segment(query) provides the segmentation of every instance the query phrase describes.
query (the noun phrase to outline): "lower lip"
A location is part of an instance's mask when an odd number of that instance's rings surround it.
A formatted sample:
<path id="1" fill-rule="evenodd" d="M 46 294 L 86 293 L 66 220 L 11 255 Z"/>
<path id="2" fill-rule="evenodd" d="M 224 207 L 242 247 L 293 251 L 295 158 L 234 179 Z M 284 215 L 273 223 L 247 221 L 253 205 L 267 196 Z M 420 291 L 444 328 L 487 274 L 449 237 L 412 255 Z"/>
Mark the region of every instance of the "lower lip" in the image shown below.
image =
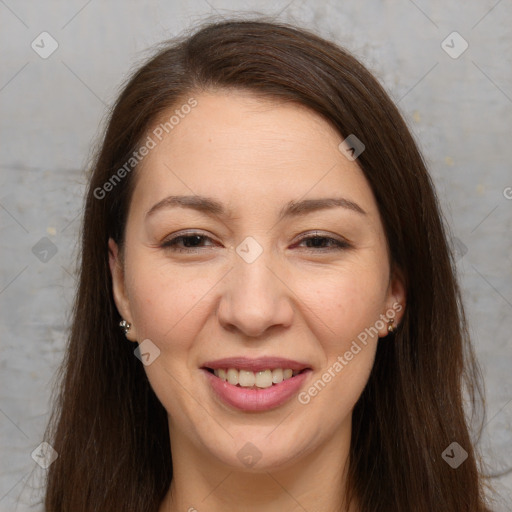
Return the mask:
<path id="1" fill-rule="evenodd" d="M 297 375 L 267 388 L 255 389 L 239 387 L 231 384 L 217 377 L 213 373 L 203 369 L 214 392 L 227 404 L 238 409 L 246 411 L 264 411 L 276 408 L 282 405 L 298 392 L 311 371 L 308 369 Z"/>

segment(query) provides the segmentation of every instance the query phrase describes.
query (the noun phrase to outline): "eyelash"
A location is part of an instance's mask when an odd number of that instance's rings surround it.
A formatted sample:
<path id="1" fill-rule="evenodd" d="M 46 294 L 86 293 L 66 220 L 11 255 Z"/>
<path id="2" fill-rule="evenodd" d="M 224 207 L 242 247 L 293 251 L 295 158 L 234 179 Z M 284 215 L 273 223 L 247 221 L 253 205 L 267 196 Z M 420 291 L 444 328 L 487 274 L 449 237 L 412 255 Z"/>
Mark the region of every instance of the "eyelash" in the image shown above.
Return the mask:
<path id="1" fill-rule="evenodd" d="M 197 237 L 212 240 L 211 238 L 200 233 L 193 232 L 180 235 L 165 241 L 161 245 L 160 247 L 174 252 L 187 253 L 195 253 L 202 247 L 185 248 L 177 247 L 178 243 L 186 239 Z M 317 234 L 304 236 L 299 239 L 299 243 L 309 240 L 326 240 L 331 243 L 335 243 L 335 246 L 330 248 L 307 248 L 305 252 L 318 252 L 335 251 L 347 249 L 351 247 L 348 242 L 330 237 Z"/>

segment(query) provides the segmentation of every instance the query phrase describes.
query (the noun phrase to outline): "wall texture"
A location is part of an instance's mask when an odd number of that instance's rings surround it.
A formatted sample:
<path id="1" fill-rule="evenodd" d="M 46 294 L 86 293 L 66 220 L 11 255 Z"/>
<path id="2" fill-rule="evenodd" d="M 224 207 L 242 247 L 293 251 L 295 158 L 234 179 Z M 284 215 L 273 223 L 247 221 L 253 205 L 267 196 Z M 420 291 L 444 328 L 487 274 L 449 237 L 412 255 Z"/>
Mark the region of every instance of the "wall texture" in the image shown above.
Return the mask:
<path id="1" fill-rule="evenodd" d="M 487 389 L 487 415 L 481 442 L 488 470 L 498 493 L 496 511 L 512 509 L 512 235 L 512 145 L 510 141 L 512 110 L 512 5 L 510 0 L 435 1 L 417 0 L 377 0 L 349 1 L 281 0 L 254 2 L 229 0 L 159 1 L 84 0 L 60 1 L 1 0 L 0 5 L 1 29 L 0 126 L 2 142 L 0 192 L 1 265 L 0 278 L 0 511 L 40 510 L 40 479 L 45 470 L 35 463 L 47 420 L 54 374 L 63 354 L 74 287 L 78 229 L 84 189 L 84 169 L 106 113 L 127 73 L 147 55 L 144 50 L 212 14 L 221 17 L 242 11 L 271 14 L 304 25 L 346 46 L 371 68 L 397 102 L 417 138 L 433 175 L 458 255 L 458 268 L 477 354 L 481 362 Z"/>

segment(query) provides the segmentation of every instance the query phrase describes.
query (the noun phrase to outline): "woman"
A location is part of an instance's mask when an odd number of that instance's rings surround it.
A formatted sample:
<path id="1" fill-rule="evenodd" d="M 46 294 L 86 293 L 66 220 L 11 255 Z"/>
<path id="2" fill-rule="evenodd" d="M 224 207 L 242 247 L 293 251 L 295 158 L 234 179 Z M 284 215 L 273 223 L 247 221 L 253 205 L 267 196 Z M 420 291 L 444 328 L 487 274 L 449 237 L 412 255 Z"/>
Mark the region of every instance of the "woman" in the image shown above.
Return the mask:
<path id="1" fill-rule="evenodd" d="M 115 106 L 91 176 L 84 215 L 80 280 L 60 394 L 48 435 L 59 456 L 49 469 L 46 503 L 47 511 L 147 511 L 288 510 L 369 512 L 400 511 L 487 511 L 477 461 L 464 416 L 463 391 L 473 404 L 479 392 L 477 368 L 470 345 L 452 261 L 434 190 L 421 156 L 397 109 L 371 74 L 346 51 L 302 29 L 263 20 L 213 22 L 181 40 L 168 43 L 128 81 Z"/>

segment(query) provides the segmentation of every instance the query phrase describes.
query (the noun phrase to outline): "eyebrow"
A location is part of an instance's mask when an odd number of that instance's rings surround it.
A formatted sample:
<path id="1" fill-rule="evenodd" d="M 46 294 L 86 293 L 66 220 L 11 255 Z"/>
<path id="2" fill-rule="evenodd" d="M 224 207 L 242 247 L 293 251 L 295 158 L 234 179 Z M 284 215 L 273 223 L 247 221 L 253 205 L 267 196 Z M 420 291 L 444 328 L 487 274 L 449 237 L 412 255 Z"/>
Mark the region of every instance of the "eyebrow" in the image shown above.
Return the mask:
<path id="1" fill-rule="evenodd" d="M 146 214 L 146 218 L 163 209 L 174 208 L 178 207 L 191 209 L 212 216 L 224 218 L 233 218 L 233 213 L 225 208 L 223 204 L 212 198 L 197 195 L 181 196 L 176 196 L 172 195 L 163 199 L 151 207 Z M 339 197 L 334 198 L 328 198 L 308 199 L 297 201 L 290 201 L 282 208 L 279 214 L 279 221 L 287 218 L 301 216 L 321 210 L 339 207 L 365 215 L 366 213 L 358 204 L 350 200 Z"/>

